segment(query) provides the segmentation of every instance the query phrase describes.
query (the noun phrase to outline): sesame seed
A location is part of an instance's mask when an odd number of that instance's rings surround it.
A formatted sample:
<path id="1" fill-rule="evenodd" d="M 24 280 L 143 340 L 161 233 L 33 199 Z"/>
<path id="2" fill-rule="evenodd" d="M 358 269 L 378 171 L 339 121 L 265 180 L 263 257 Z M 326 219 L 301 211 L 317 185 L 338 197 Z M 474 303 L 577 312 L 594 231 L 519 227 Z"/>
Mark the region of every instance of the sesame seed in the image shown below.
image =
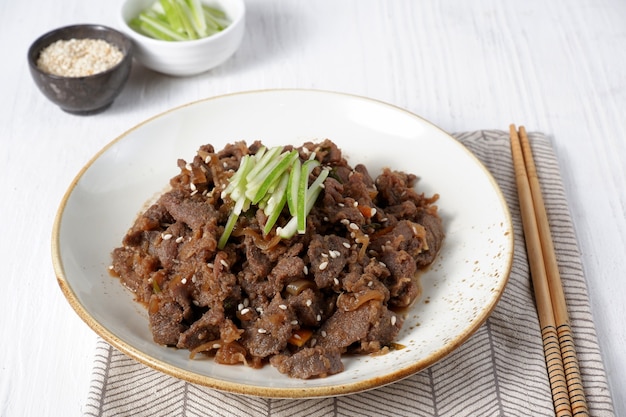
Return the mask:
<path id="1" fill-rule="evenodd" d="M 289 323 L 295 326 L 296 325 L 298 325 L 298 320 L 294 320 Z"/>
<path id="2" fill-rule="evenodd" d="M 322 315 L 318 314 L 317 313 L 316 318 L 317 321 L 321 321 L 321 316 Z"/>
<path id="3" fill-rule="evenodd" d="M 192 196 L 196 195 L 198 192 L 198 190 L 197 189 L 193 190 L 190 194 Z"/>
<path id="4" fill-rule="evenodd" d="M 334 258 L 338 258 L 341 254 L 339 251 L 335 250 L 331 250 L 329 253 L 331 258 L 336 259 Z"/>
<path id="5" fill-rule="evenodd" d="M 108 268 L 109 270 L 113 270 L 114 268 L 114 266 L 113 265 L 109 265 Z"/>
<path id="6" fill-rule="evenodd" d="M 377 210 L 376 208 L 371 208 L 370 211 L 370 216 L 372 217 L 376 214 Z"/>
<path id="7" fill-rule="evenodd" d="M 281 304 L 280 303 L 279 308 L 283 310 L 287 310 L 287 306 L 283 304 Z"/>
<path id="8" fill-rule="evenodd" d="M 321 256 L 327 258 L 329 255 L 330 254 L 322 253 L 321 252 Z"/>
<path id="9" fill-rule="evenodd" d="M 225 260 L 221 259 L 220 261 L 221 265 L 225 267 L 226 268 L 230 267 L 229 266 L 227 262 Z"/>
<path id="10" fill-rule="evenodd" d="M 380 261 L 379 260 L 379 265 L 383 267 L 386 267 L 386 264 L 384 262 Z"/>
<path id="11" fill-rule="evenodd" d="M 298 340 L 302 339 L 301 338 L 301 337 L 300 335 L 296 333 L 296 334 L 293 335 L 294 338 Z"/>
<path id="12" fill-rule="evenodd" d="M 238 308 L 239 311 L 243 310 L 244 306 L 242 303 L 239 303 L 237 308 Z"/>
<path id="13" fill-rule="evenodd" d="M 308 268 L 305 264 L 303 268 L 303 272 L 306 276 L 308 273 Z"/>
<path id="14" fill-rule="evenodd" d="M 326 269 L 328 265 L 328 261 L 326 261 L 322 262 L 319 266 L 319 270 L 324 270 Z"/>
<path id="15" fill-rule="evenodd" d="M 338 203 L 338 206 L 343 208 L 344 206 L 345 208 L 345 204 L 341 203 Z"/>
<path id="16" fill-rule="evenodd" d="M 209 164 L 211 161 L 211 155 L 207 155 L 204 160 L 205 164 Z"/>
<path id="17" fill-rule="evenodd" d="M 181 236 L 176 239 L 176 243 L 180 243 L 185 239 Z"/>
<path id="18" fill-rule="evenodd" d="M 222 346 L 218 343 L 216 343 L 211 346 L 215 349 L 218 349 Z"/>
<path id="19" fill-rule="evenodd" d="M 207 266 L 210 268 L 214 268 L 214 264 L 209 262 L 208 264 L 207 262 Z"/>
<path id="20" fill-rule="evenodd" d="M 397 319 L 395 315 L 394 315 L 392 316 L 391 317 L 391 325 L 394 326 L 395 326 Z"/>
<path id="21" fill-rule="evenodd" d="M 227 162 L 223 162 L 223 164 L 222 164 L 224 168 L 227 168 L 228 166 Z"/>
<path id="22" fill-rule="evenodd" d="M 258 307 L 255 309 L 259 314 L 263 314 L 263 310 L 262 307 Z"/>
<path id="23" fill-rule="evenodd" d="M 345 225 L 347 225 L 351 222 L 347 219 L 343 219 L 339 222 Z"/>
<path id="24" fill-rule="evenodd" d="M 243 303 L 244 307 L 248 307 L 250 302 L 248 298 L 245 298 L 243 301 Z"/>
<path id="25" fill-rule="evenodd" d="M 346 242 L 344 242 L 342 243 L 345 248 L 350 249 L 351 246 L 350 243 Z"/>
<path id="26" fill-rule="evenodd" d="M 196 300 L 193 300 L 192 302 L 195 306 L 199 306 L 200 303 Z"/>
<path id="27" fill-rule="evenodd" d="M 181 281 L 181 282 L 184 286 L 187 282 L 187 279 L 185 278 L 184 277 Z"/>
<path id="28" fill-rule="evenodd" d="M 166 234 L 161 234 L 162 239 L 164 240 L 168 240 L 172 238 L 173 236 L 174 235 L 168 233 Z"/>
<path id="29" fill-rule="evenodd" d="M 310 346 L 313 347 L 316 345 L 317 341 L 317 339 L 313 338 L 312 338 L 310 342 Z"/>
<path id="30" fill-rule="evenodd" d="M 373 285 L 373 281 L 369 281 L 367 285 L 368 287 L 372 287 Z"/>
<path id="31" fill-rule="evenodd" d="M 192 191 L 196 191 L 197 189 L 196 185 L 192 182 L 190 182 L 190 188 Z"/>
<path id="32" fill-rule="evenodd" d="M 338 278 L 334 278 L 334 281 L 335 285 L 339 285 L 339 281 Z"/>
<path id="33" fill-rule="evenodd" d="M 244 308 L 242 310 L 241 308 L 240 314 L 242 315 L 246 315 L 249 311 L 250 313 L 250 309 L 248 308 Z"/>
<path id="34" fill-rule="evenodd" d="M 326 223 L 327 222 L 329 221 L 329 218 L 326 216 L 324 216 L 323 219 Z"/>
<path id="35" fill-rule="evenodd" d="M 308 299 L 305 304 L 306 304 L 307 307 L 310 307 L 312 304 L 312 300 Z"/>
<path id="36" fill-rule="evenodd" d="M 321 333 L 322 337 L 326 337 L 327 335 L 326 331 L 321 331 Z"/>
<path id="37" fill-rule="evenodd" d="M 359 204 L 358 201 L 354 201 L 353 205 L 354 207 L 358 207 Z"/>
<path id="38" fill-rule="evenodd" d="M 189 171 L 192 171 L 192 168 L 190 163 L 188 163 L 185 165 L 185 169 Z"/>
<path id="39" fill-rule="evenodd" d="M 262 328 L 259 328 L 258 331 L 258 333 L 264 334 L 267 333 L 267 330 Z"/>
<path id="40" fill-rule="evenodd" d="M 194 274 L 192 277 L 191 281 L 193 282 L 191 283 L 196 283 L 197 279 L 196 275 Z"/>
<path id="41" fill-rule="evenodd" d="M 119 63 L 124 56 L 118 47 L 102 39 L 94 39 L 86 38 L 82 39 L 59 40 L 51 44 L 42 51 L 37 61 L 37 66 L 47 73 L 69 77 L 79 77 L 92 75 L 106 71 Z"/>
<path id="42" fill-rule="evenodd" d="M 359 228 L 359 226 L 354 223 L 350 223 L 349 225 L 350 229 L 354 230 L 358 230 Z"/>

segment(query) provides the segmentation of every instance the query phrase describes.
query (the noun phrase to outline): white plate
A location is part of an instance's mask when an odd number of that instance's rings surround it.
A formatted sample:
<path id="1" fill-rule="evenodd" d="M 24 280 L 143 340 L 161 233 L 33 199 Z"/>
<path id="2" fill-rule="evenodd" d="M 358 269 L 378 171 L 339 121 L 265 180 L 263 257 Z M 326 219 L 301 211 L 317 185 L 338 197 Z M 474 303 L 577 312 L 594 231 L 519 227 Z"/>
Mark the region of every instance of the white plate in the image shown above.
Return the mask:
<path id="1" fill-rule="evenodd" d="M 57 214 L 52 239 L 53 260 L 60 287 L 73 308 L 89 326 L 111 344 L 128 355 L 162 372 L 199 384 L 226 391 L 264 397 L 307 398 L 348 394 L 384 385 L 418 372 L 441 359 L 463 343 L 486 319 L 496 304 L 507 282 L 512 262 L 513 246 L 512 224 L 506 203 L 492 176 L 468 150 L 448 134 L 412 113 L 384 103 L 361 97 L 329 92 L 298 90 L 274 90 L 239 93 L 198 101 L 161 114 L 131 129 L 110 143 L 87 164 L 70 186 Z M 145 311 L 107 270 L 112 249 L 120 245 L 123 236 L 147 201 L 164 190 L 170 178 L 178 173 L 176 158 L 191 160 L 200 144 L 211 143 L 218 150 L 230 141 L 260 139 L 268 145 L 300 144 L 308 140 L 320 140 L 325 138 L 333 139 L 344 152 L 350 164 L 364 163 L 374 177 L 385 166 L 419 175 L 418 191 L 440 194 L 439 206 L 446 234 L 442 251 L 430 270 L 421 277 L 423 296 L 409 311 L 397 342 L 407 347 L 382 356 L 352 356 L 344 358 L 345 372 L 322 379 L 304 380 L 287 378 L 270 365 L 258 371 L 241 365 L 231 366 L 217 364 L 212 360 L 190 360 L 188 351 L 163 347 L 153 343 Z"/>

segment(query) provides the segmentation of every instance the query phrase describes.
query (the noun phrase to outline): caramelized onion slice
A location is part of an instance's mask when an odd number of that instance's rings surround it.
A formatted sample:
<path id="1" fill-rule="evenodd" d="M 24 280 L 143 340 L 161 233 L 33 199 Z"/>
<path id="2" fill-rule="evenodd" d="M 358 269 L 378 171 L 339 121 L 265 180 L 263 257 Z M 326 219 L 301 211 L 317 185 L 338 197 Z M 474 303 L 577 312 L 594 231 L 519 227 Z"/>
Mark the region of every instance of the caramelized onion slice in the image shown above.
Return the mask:
<path id="1" fill-rule="evenodd" d="M 286 284 L 286 291 L 288 294 L 296 296 L 306 289 L 311 288 L 315 288 L 314 282 L 304 279 L 299 279 Z"/>
<path id="2" fill-rule="evenodd" d="M 356 310 L 364 304 L 368 302 L 373 300 L 382 302 L 385 298 L 385 296 L 381 291 L 373 290 L 367 290 L 362 292 L 354 293 L 343 293 L 339 295 L 336 302 L 337 306 L 345 311 L 352 311 Z"/>
<path id="3" fill-rule="evenodd" d="M 240 236 L 244 235 L 249 236 L 253 239 L 254 244 L 260 249 L 265 251 L 270 249 L 275 246 L 281 241 L 281 237 L 277 235 L 268 240 L 255 231 L 249 228 L 242 228 L 244 229 L 234 231 L 232 236 Z"/>
<path id="4" fill-rule="evenodd" d="M 222 346 L 222 342 L 220 339 L 216 339 L 199 345 L 196 347 L 190 350 L 189 358 L 193 360 L 198 353 L 207 352 L 218 349 Z"/>

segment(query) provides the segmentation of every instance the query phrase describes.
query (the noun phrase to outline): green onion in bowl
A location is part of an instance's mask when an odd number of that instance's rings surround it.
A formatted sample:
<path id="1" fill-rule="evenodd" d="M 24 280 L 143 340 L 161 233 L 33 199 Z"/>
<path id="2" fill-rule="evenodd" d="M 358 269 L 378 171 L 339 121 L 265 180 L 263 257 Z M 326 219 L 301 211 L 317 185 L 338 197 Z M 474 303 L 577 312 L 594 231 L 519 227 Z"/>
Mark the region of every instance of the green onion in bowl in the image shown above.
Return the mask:
<path id="1" fill-rule="evenodd" d="M 155 39 L 169 41 L 184 41 L 204 38 L 224 30 L 230 23 L 225 13 L 220 9 L 203 3 L 199 0 L 157 0 L 149 7 L 141 12 L 129 22 L 130 27 L 139 33 Z"/>

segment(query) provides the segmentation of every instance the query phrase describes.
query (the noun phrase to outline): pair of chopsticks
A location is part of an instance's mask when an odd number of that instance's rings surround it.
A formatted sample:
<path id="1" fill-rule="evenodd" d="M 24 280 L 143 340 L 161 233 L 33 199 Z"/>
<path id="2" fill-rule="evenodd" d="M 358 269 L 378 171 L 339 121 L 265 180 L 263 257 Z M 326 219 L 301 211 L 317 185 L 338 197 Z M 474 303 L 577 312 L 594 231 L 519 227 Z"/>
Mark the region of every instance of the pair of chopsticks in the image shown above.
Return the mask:
<path id="1" fill-rule="evenodd" d="M 543 342 L 546 363 L 556 415 L 561 416 L 584 416 L 589 414 L 584 391 L 564 294 L 542 194 L 530 145 L 525 129 L 522 125 L 517 132 L 515 125 L 510 125 L 511 148 L 517 184 L 523 227 Z"/>

